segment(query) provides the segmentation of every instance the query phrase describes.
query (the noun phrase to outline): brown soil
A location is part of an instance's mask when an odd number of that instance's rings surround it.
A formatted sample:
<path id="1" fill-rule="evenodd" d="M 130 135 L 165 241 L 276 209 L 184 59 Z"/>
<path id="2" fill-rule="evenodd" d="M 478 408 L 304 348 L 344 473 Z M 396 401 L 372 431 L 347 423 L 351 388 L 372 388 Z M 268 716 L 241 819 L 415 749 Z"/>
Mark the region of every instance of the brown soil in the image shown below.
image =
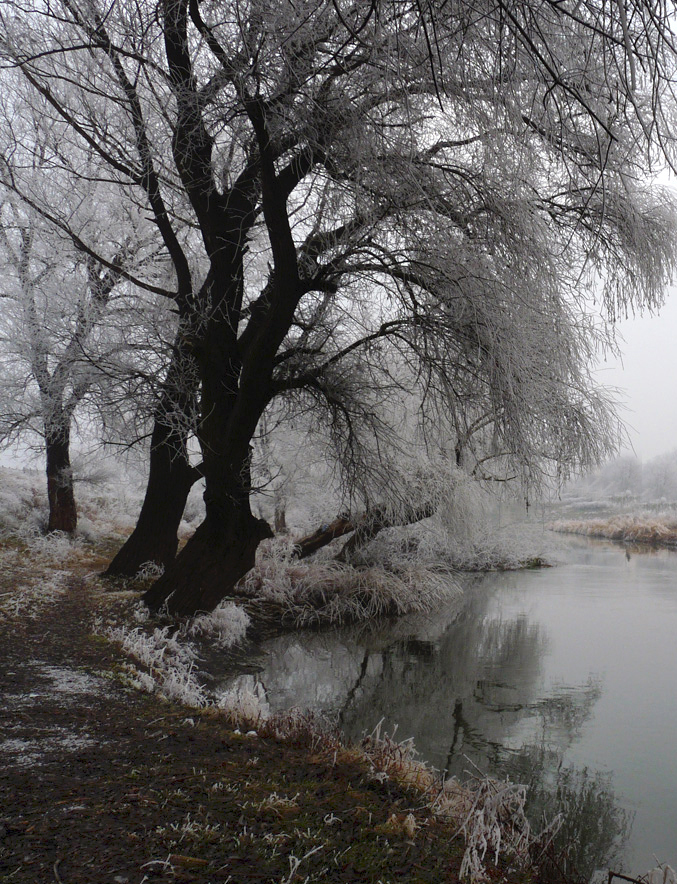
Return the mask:
<path id="1" fill-rule="evenodd" d="M 93 617 L 115 604 L 112 596 L 81 575 L 91 560 L 66 566 L 65 590 L 58 600 L 3 607 L 0 622 L 0 882 L 76 884 L 163 882 L 388 882 L 457 881 L 462 846 L 444 824 L 428 820 L 418 798 L 390 782 L 379 783 L 353 753 L 343 752 L 331 757 L 306 737 L 287 741 L 236 734 L 217 714 L 177 707 L 126 686 L 118 675 L 123 661 L 119 648 L 93 634 Z M 22 599 L 30 582 L 49 578 L 50 566 L 34 562 L 19 549 L 8 549 L 0 546 L 0 596 Z M 414 835 L 404 822 L 410 811 L 422 827 Z"/>

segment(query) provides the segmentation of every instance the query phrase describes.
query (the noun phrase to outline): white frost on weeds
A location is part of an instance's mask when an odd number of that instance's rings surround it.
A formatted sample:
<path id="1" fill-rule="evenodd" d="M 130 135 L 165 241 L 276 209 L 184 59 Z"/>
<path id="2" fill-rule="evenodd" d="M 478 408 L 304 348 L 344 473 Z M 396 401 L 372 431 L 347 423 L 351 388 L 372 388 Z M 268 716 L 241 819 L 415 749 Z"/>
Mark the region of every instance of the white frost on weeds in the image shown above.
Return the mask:
<path id="1" fill-rule="evenodd" d="M 0 615 L 36 619 L 45 607 L 56 604 L 67 590 L 67 580 L 70 575 L 67 571 L 53 570 L 43 576 L 25 575 L 26 579 L 22 580 L 22 568 L 13 561 L 15 553 L 18 558 L 26 555 L 15 550 L 0 553 L 0 569 L 16 575 L 16 580 L 8 590 L 0 589 Z"/>
<path id="2" fill-rule="evenodd" d="M 259 725 L 270 718 L 270 708 L 262 683 L 254 681 L 253 675 L 238 680 L 236 685 L 223 691 L 217 699 L 217 707 L 224 710 L 229 718 L 239 725 L 248 726 Z"/>
<path id="3" fill-rule="evenodd" d="M 222 602 L 212 613 L 199 615 L 192 619 L 185 627 L 185 634 L 194 637 L 204 636 L 209 637 L 214 645 L 225 649 L 242 640 L 250 623 L 250 618 L 243 608 L 231 602 Z"/>
<path id="4" fill-rule="evenodd" d="M 101 471 L 95 474 L 83 464 L 74 469 L 78 510 L 78 525 L 75 544 L 82 540 L 92 542 L 112 534 L 123 538 L 133 529 L 143 495 L 143 485 L 135 481 L 133 475 L 122 472 L 109 461 L 109 472 Z M 22 539 L 31 547 L 44 540 L 50 545 L 61 543 L 65 552 L 74 542 L 65 536 L 44 535 L 48 521 L 48 507 L 45 478 L 42 470 L 23 470 L 0 467 L 0 533 L 9 533 Z"/>
<path id="5" fill-rule="evenodd" d="M 447 568 L 437 569 L 421 566 L 414 562 L 400 563 L 393 570 L 379 565 L 364 567 L 318 558 L 310 562 L 287 560 L 285 546 L 263 542 L 257 554 L 257 564 L 239 583 L 240 590 L 265 611 L 278 613 L 281 620 L 300 628 L 321 623 L 338 624 L 367 620 L 388 614 L 426 613 L 461 593 L 453 574 Z"/>
<path id="6" fill-rule="evenodd" d="M 647 872 L 642 878 L 648 884 L 677 884 L 677 874 L 673 868 L 666 863 L 661 863 L 656 867 Z"/>
<path id="7" fill-rule="evenodd" d="M 100 623 L 97 630 L 117 643 L 147 671 L 141 671 L 135 666 L 128 666 L 127 680 L 132 686 L 150 692 L 154 692 L 168 700 L 178 702 L 191 707 L 204 707 L 211 702 L 197 676 L 198 653 L 193 643 L 187 638 L 207 636 L 219 647 L 227 648 L 243 638 L 250 621 L 245 611 L 231 602 L 221 603 L 212 614 L 198 616 L 178 629 L 170 627 L 155 628 L 151 633 L 141 627 L 115 626 L 104 627 Z M 139 604 L 133 611 L 134 619 L 140 623 L 147 619 L 147 609 Z"/>
<path id="8" fill-rule="evenodd" d="M 170 634 L 170 627 L 156 628 L 150 635 L 138 627 L 131 629 L 125 626 L 107 628 L 104 634 L 117 643 L 131 656 L 148 668 L 154 691 L 168 700 L 175 701 L 191 707 L 204 707 L 208 702 L 203 685 L 199 684 L 195 676 L 195 668 L 197 653 L 190 643 L 180 641 L 176 631 Z M 136 673 L 136 685 L 148 690 L 151 684 L 143 673 Z"/>
<path id="9" fill-rule="evenodd" d="M 624 513 L 601 519 L 560 520 L 548 525 L 548 529 L 563 533 L 570 533 L 593 537 L 599 537 L 617 541 L 636 543 L 645 543 L 672 547 L 677 546 L 677 521 L 673 513 L 659 513 L 654 514 L 638 513 Z"/>
<path id="10" fill-rule="evenodd" d="M 459 874 L 460 878 L 468 878 L 472 881 L 482 880 L 485 876 L 485 858 L 488 852 L 492 858 L 494 865 L 498 865 L 499 856 L 502 850 L 513 856 L 526 858 L 531 840 L 531 830 L 524 811 L 527 791 L 525 786 L 514 784 L 508 781 L 500 782 L 485 777 L 468 790 L 468 809 L 458 831 L 466 841 L 466 849 Z"/>
<path id="11" fill-rule="evenodd" d="M 153 561 L 146 561 L 141 566 L 135 576 L 135 579 L 140 580 L 157 579 L 164 574 L 164 566 Z"/>

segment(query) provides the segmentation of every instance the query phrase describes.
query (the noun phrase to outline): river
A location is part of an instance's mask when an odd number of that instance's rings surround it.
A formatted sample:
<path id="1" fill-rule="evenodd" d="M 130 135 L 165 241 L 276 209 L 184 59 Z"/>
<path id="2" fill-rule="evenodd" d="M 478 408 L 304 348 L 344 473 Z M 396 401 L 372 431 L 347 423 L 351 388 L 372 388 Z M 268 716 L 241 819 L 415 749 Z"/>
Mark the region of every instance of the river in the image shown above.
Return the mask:
<path id="1" fill-rule="evenodd" d="M 578 869 L 588 877 L 609 867 L 639 875 L 655 865 L 655 859 L 677 865 L 677 553 L 665 550 L 630 550 L 614 544 L 567 536 L 563 541 L 562 563 L 555 568 L 464 577 L 464 598 L 427 617 L 411 617 L 370 627 L 285 636 L 263 644 L 255 671 L 239 676 L 239 684 L 259 684 L 271 709 L 311 708 L 337 718 L 348 736 L 359 737 L 379 724 L 399 739 L 413 738 L 420 756 L 435 767 L 462 777 L 477 770 L 530 785 L 532 815 L 566 813 L 568 823 L 563 837 L 570 842 Z"/>

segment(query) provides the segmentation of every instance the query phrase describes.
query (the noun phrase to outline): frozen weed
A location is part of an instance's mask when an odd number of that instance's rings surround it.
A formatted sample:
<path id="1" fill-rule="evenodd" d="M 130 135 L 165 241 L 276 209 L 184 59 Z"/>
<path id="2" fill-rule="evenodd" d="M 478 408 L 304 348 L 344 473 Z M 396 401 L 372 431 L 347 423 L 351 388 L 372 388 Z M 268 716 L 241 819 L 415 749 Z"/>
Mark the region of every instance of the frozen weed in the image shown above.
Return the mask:
<path id="1" fill-rule="evenodd" d="M 35 558 L 30 552 L 4 549 L 0 553 L 0 571 L 11 576 L 11 581 L 0 578 L 0 613 L 6 617 L 25 617 L 35 620 L 46 607 L 56 604 L 67 591 L 69 572 L 63 570 L 51 568 Z"/>
<path id="2" fill-rule="evenodd" d="M 361 750 L 371 765 L 375 776 L 381 774 L 426 795 L 430 814 L 450 819 L 457 827 L 457 834 L 465 840 L 465 848 L 459 877 L 475 882 L 486 881 L 488 861 L 498 864 L 500 855 L 508 857 L 518 866 L 531 867 L 535 853 L 552 840 L 561 824 L 559 816 L 539 834 L 533 834 L 525 813 L 527 787 L 506 781 L 501 782 L 482 775 L 462 784 L 453 779 L 445 782 L 432 770 L 416 758 L 412 740 L 397 743 L 393 736 L 381 735 L 379 724 L 374 732 L 363 740 Z M 412 839 L 416 833 L 415 821 L 395 816 L 388 824 L 393 831 L 403 831 Z"/>
<path id="3" fill-rule="evenodd" d="M 291 798 L 277 794 L 277 792 L 273 792 L 268 796 L 262 800 L 258 806 L 259 811 L 268 808 L 294 808 L 298 807 L 298 803 L 299 793 L 297 793 Z"/>
<path id="4" fill-rule="evenodd" d="M 140 673 L 136 678 L 137 685 L 147 690 L 150 685 L 148 678 L 152 679 L 153 690 L 166 699 L 178 702 L 191 707 L 204 707 L 208 702 L 202 685 L 195 678 L 196 650 L 188 643 L 180 641 L 176 634 L 170 632 L 170 627 L 156 628 L 150 634 L 143 631 L 140 627 L 132 628 L 120 626 L 105 629 L 104 634 L 112 640 L 120 644 L 125 651 L 149 669 L 149 676 L 143 677 Z"/>
<path id="5" fill-rule="evenodd" d="M 124 481 L 117 481 L 113 475 L 104 474 L 97 477 L 77 475 L 75 490 L 78 509 L 79 526 L 76 539 L 91 542 L 113 535 L 123 537 L 133 529 L 142 499 L 142 487 L 137 488 L 125 477 Z M 0 468 L 0 533 L 10 533 L 23 539 L 30 545 L 39 543 L 39 538 L 44 537 L 48 521 L 48 509 L 45 478 L 43 471 Z"/>
<path id="6" fill-rule="evenodd" d="M 258 682 L 250 686 L 246 684 L 225 691 L 217 698 L 217 707 L 222 710 L 226 718 L 234 725 L 250 728 L 257 727 L 270 716 L 270 708 L 267 702 L 263 686 Z"/>
<path id="7" fill-rule="evenodd" d="M 190 620 L 183 628 L 184 634 L 193 637 L 208 637 L 213 645 L 220 648 L 228 648 L 242 640 L 251 621 L 249 617 L 242 607 L 231 602 L 226 601 L 221 603 L 212 613 L 199 615 Z"/>
<path id="8" fill-rule="evenodd" d="M 151 580 L 158 578 L 164 574 L 164 566 L 152 561 L 148 561 L 143 563 L 135 576 L 135 579 L 140 581 Z"/>
<path id="9" fill-rule="evenodd" d="M 176 847 L 185 842 L 192 844 L 208 842 L 220 838 L 222 829 L 220 823 L 210 823 L 206 821 L 193 820 L 189 811 L 182 821 L 164 826 L 158 826 L 155 831 L 165 839 L 168 848 Z"/>

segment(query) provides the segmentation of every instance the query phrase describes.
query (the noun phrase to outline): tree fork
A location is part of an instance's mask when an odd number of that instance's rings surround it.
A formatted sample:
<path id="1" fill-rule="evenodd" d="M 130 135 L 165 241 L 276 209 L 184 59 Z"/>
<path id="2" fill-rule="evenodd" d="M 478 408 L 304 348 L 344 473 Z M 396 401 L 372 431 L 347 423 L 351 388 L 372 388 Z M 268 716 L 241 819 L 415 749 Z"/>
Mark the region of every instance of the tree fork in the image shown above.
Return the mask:
<path id="1" fill-rule="evenodd" d="M 179 617 L 192 616 L 198 613 L 212 611 L 244 575 L 254 566 L 256 551 L 261 540 L 274 536 L 269 525 L 246 511 L 233 511 L 226 524 L 215 528 L 208 517 L 198 528 L 171 567 L 171 571 L 158 579 L 143 596 L 143 601 L 153 614 L 163 608 L 171 615 Z"/>

